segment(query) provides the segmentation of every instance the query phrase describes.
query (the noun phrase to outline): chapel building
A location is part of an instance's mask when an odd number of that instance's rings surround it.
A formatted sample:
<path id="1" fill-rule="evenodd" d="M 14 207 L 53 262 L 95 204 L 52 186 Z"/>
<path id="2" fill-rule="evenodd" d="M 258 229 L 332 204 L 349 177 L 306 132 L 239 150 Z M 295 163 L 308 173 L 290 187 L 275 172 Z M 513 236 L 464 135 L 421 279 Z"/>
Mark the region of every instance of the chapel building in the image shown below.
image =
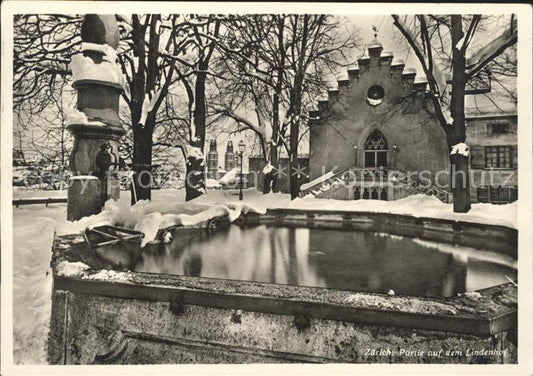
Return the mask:
<path id="1" fill-rule="evenodd" d="M 347 77 L 338 80 L 338 88 L 328 90 L 328 98 L 318 102 L 318 108 L 310 112 L 309 178 L 311 182 L 301 186 L 302 196 L 312 194 L 319 198 L 395 200 L 414 193 L 428 193 L 437 195 L 443 201 L 449 200 L 448 178 L 449 154 L 444 131 L 435 117 L 430 99 L 426 93 L 427 81 L 411 69 L 405 69 L 404 61 L 395 59 L 392 53 L 385 52 L 380 42 L 375 38 L 368 47 L 365 55 L 357 60 L 357 65 L 347 69 Z M 327 175 L 328 185 L 321 182 Z"/>
<path id="2" fill-rule="evenodd" d="M 445 133 L 435 115 L 425 77 L 418 75 L 414 69 L 405 68 L 405 63 L 386 51 L 376 37 L 368 46 L 364 54 L 337 81 L 337 87 L 329 89 L 325 98 L 317 101 L 315 108 L 308 112 L 309 140 L 309 154 L 298 155 L 298 166 L 301 197 L 312 195 L 318 198 L 349 200 L 367 199 L 396 200 L 414 194 L 430 194 L 447 203 L 454 201 L 450 186 L 450 171 L 449 152 Z M 517 177 L 518 152 L 516 103 L 504 108 L 491 104 L 489 109 L 480 112 L 478 108 L 466 109 L 466 142 L 469 148 L 469 171 L 471 202 L 505 203 L 514 201 L 518 198 Z M 249 158 L 250 171 L 257 176 L 256 187 L 262 191 L 263 174 L 262 170 L 266 163 L 262 155 Z M 282 192 L 290 192 L 288 174 L 279 174 L 277 188 Z M 479 90 L 467 91 L 465 101 L 479 102 Z M 288 158 L 280 157 L 279 171 L 289 172 Z M 481 94 L 490 93 L 490 88 Z"/>

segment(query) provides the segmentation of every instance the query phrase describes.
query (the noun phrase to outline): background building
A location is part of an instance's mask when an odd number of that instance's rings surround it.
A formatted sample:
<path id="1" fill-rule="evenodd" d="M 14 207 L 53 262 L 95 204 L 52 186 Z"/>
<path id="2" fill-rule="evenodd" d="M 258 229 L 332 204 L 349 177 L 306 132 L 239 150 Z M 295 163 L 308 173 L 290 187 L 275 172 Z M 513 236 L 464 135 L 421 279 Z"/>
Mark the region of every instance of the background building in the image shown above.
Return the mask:
<path id="1" fill-rule="evenodd" d="M 234 152 L 233 143 L 230 139 L 226 145 L 226 151 L 224 157 L 224 169 L 219 164 L 217 145 L 217 141 L 213 138 L 209 144 L 209 150 L 207 154 L 206 166 L 207 170 L 206 173 L 208 179 L 212 179 L 218 181 L 222 189 L 238 189 L 240 185 L 240 156 Z M 254 186 L 256 179 L 245 169 L 243 169 L 243 188 Z"/>
<path id="2" fill-rule="evenodd" d="M 229 171 L 235 167 L 236 167 L 236 160 L 238 157 L 234 152 L 233 148 L 233 144 L 231 140 L 229 140 L 227 144 L 225 156 L 225 167 L 224 167 L 226 171 Z"/>
<path id="3" fill-rule="evenodd" d="M 517 168 L 518 162 L 517 137 L 517 114 L 501 114 L 473 114 L 467 115 L 467 143 L 470 147 L 471 201 L 478 202 L 504 203 L 517 200 L 518 194 Z"/>
<path id="4" fill-rule="evenodd" d="M 210 179 L 218 179 L 218 155 L 216 139 L 212 139 L 210 142 L 209 146 L 209 150 L 207 154 L 207 177 Z"/>

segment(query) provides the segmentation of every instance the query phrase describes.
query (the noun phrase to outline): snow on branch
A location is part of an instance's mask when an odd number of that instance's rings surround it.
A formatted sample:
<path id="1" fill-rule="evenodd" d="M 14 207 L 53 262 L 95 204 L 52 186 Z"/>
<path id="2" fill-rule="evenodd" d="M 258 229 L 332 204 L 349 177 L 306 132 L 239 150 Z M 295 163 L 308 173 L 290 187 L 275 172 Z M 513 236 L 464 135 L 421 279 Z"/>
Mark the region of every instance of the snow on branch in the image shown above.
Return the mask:
<path id="1" fill-rule="evenodd" d="M 181 64 L 185 65 L 189 67 L 193 67 L 196 62 L 195 56 L 192 54 L 184 54 L 186 55 L 180 57 L 177 55 L 171 54 L 167 52 L 166 51 L 163 47 L 159 47 L 159 54 L 163 57 L 167 57 L 167 58 L 175 60 Z M 187 60 L 192 57 L 194 59 L 191 61 Z"/>
<path id="2" fill-rule="evenodd" d="M 186 145 L 185 149 L 186 153 L 186 158 L 190 160 L 198 160 L 202 161 L 204 160 L 204 156 L 200 148 L 191 146 L 192 145 Z"/>
<path id="3" fill-rule="evenodd" d="M 466 143 L 459 143 L 455 145 L 452 148 L 450 155 L 453 155 L 458 154 L 468 158 L 469 155 L 469 149 Z"/>
<path id="4" fill-rule="evenodd" d="M 226 115 L 238 122 L 245 125 L 245 126 L 254 131 L 254 132 L 262 137 L 265 143 L 269 143 L 271 141 L 272 133 L 272 127 L 268 124 L 263 125 L 265 126 L 260 126 L 253 123 L 247 119 L 239 115 L 234 113 L 228 109 L 223 108 L 221 112 Z"/>
<path id="5" fill-rule="evenodd" d="M 156 92 L 155 93 L 152 89 L 149 93 L 146 93 L 143 101 L 142 108 L 141 117 L 139 121 L 140 126 L 141 125 L 145 125 L 148 114 L 152 111 L 161 93 L 162 89 L 160 89 Z"/>
<path id="6" fill-rule="evenodd" d="M 511 19 L 511 21 L 506 29 L 502 33 L 502 34 L 474 53 L 472 55 L 466 62 L 466 69 L 467 77 L 469 78 L 473 76 L 478 72 L 488 63 L 505 51 L 509 47 L 517 43 L 517 31 L 516 20 Z"/>
<path id="7" fill-rule="evenodd" d="M 459 40 L 455 46 L 456 49 L 460 51 L 463 50 L 466 39 L 466 35 L 462 35 L 464 36 Z"/>

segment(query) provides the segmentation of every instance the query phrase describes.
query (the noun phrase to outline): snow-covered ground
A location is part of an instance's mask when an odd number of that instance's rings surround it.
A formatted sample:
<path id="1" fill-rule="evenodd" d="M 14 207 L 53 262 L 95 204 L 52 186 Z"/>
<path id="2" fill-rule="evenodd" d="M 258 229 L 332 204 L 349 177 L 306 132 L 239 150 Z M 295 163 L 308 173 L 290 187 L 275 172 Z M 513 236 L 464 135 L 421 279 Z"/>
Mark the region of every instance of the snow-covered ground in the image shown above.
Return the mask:
<path id="1" fill-rule="evenodd" d="M 52 277 L 49 273 L 49 266 L 53 234 L 57 223 L 66 218 L 66 204 L 55 204 L 48 207 L 38 205 L 22 206 L 18 208 L 13 207 L 13 308 L 14 362 L 21 364 L 46 364 L 46 342 L 50 317 Z"/>
<path id="2" fill-rule="evenodd" d="M 76 225 L 66 223 L 66 204 L 53 204 L 46 207 L 42 205 L 33 205 L 13 207 L 14 265 L 13 307 L 14 311 L 14 361 L 20 364 L 46 364 L 46 343 L 50 313 L 51 278 L 49 273 L 50 249 L 54 231 L 63 228 L 64 231 L 82 230 L 88 222 L 97 223 L 87 219 Z M 267 208 L 324 209 L 351 211 L 367 211 L 414 215 L 420 217 L 434 217 L 502 225 L 516 228 L 516 203 L 504 205 L 473 204 L 470 212 L 466 214 L 453 213 L 451 204 L 442 204 L 437 198 L 421 195 L 411 196 L 401 200 L 388 202 L 373 200 L 343 201 L 320 199 L 307 197 L 290 201 L 288 194 L 272 194 L 264 195 L 252 189 L 248 189 L 244 191 L 245 208 L 263 213 Z M 103 215 L 99 219 L 120 218 L 121 221 L 130 220 L 130 226 L 135 226 L 147 213 L 157 217 L 160 212 L 162 217 L 169 214 L 188 220 L 199 213 L 219 213 L 212 208 L 227 208 L 232 216 L 237 215 L 242 208 L 235 191 L 213 190 L 193 201 L 184 203 L 184 190 L 154 190 L 152 194 L 153 202 L 140 204 L 137 208 L 129 208 L 130 197 L 129 192 L 121 191 L 121 200 L 115 207 L 116 211 L 107 213 L 118 217 Z M 17 190 L 12 198 L 33 198 L 66 197 L 66 191 L 27 191 Z"/>

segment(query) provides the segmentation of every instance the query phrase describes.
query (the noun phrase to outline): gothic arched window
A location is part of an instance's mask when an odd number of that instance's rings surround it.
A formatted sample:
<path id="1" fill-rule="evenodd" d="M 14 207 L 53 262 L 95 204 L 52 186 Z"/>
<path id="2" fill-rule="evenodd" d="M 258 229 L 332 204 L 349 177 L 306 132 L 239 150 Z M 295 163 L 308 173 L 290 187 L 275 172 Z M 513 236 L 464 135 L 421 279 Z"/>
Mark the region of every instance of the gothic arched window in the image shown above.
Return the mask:
<path id="1" fill-rule="evenodd" d="M 370 133 L 365 142 L 365 167 L 369 168 L 386 167 L 387 165 L 387 157 L 388 145 L 386 140 L 382 133 L 378 130 L 375 130 Z"/>

